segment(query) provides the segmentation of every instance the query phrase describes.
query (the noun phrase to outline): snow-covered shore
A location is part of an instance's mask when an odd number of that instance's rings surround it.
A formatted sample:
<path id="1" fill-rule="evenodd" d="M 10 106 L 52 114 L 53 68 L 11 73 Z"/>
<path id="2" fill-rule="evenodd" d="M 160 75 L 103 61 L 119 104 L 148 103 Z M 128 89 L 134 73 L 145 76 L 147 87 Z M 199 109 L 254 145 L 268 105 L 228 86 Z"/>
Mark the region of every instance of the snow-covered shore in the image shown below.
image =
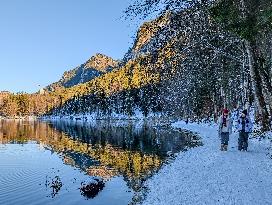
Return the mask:
<path id="1" fill-rule="evenodd" d="M 139 127 L 148 122 L 149 125 L 156 126 L 161 126 L 165 124 L 169 124 L 170 120 L 168 117 L 164 117 L 161 113 L 149 113 L 146 117 L 139 111 L 135 111 L 133 115 L 130 116 L 125 114 L 119 114 L 113 113 L 110 115 L 98 115 L 97 113 L 87 114 L 83 114 L 61 115 L 52 115 L 40 117 L 37 119 L 44 120 L 55 121 L 64 120 L 82 122 L 94 123 L 94 124 L 98 121 L 102 120 L 103 121 L 110 121 L 112 124 L 120 126 L 126 124 L 130 122 L 132 122 Z"/>
<path id="2" fill-rule="evenodd" d="M 238 133 L 232 134 L 230 138 L 229 152 L 222 152 L 219 150 L 220 142 L 217 132 L 217 127 L 214 125 L 178 122 L 172 124 L 173 127 L 185 129 L 199 133 L 205 146 L 190 149 L 189 151 L 178 154 L 173 163 L 166 165 L 155 175 L 145 183 L 149 191 L 143 203 L 145 205 L 180 205 L 213 204 L 262 205 L 272 204 L 272 160 L 268 154 L 271 143 L 269 139 L 260 141 L 257 139 L 249 139 L 249 152 L 238 152 L 237 145 Z"/>

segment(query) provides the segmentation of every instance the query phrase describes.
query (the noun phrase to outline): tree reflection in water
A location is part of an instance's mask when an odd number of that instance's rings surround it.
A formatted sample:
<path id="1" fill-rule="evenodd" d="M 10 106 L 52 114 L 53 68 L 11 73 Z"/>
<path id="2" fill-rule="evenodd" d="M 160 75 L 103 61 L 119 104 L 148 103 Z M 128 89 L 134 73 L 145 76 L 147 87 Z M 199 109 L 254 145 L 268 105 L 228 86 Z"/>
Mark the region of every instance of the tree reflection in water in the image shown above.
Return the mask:
<path id="1" fill-rule="evenodd" d="M 70 121 L 54 121 L 50 122 L 1 120 L 0 125 L 0 143 L 27 143 L 33 140 L 46 149 L 59 154 L 65 164 L 79 168 L 87 174 L 91 176 L 96 176 L 100 177 L 104 180 L 108 180 L 115 176 L 123 175 L 129 187 L 137 191 L 143 179 L 159 169 L 169 153 L 175 153 L 183 149 L 192 138 L 193 134 L 186 132 L 179 132 L 169 129 L 162 129 L 152 128 L 145 124 L 141 127 L 137 127 L 132 123 L 127 122 L 119 126 L 112 122 L 100 121 L 93 123 L 86 123 Z"/>

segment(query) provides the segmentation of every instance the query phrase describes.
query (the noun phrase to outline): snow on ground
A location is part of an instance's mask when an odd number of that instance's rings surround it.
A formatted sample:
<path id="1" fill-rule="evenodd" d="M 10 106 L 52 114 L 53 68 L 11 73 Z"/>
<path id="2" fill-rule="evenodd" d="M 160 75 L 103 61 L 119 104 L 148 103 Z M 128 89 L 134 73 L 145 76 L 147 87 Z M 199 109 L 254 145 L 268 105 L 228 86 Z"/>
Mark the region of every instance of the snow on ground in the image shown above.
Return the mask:
<path id="1" fill-rule="evenodd" d="M 268 140 L 264 140 L 260 141 L 251 139 L 249 142 L 249 152 L 239 152 L 237 148 L 238 132 L 231 135 L 229 150 L 228 152 L 223 152 L 219 150 L 220 142 L 217 132 L 217 127 L 213 125 L 211 126 L 204 124 L 190 124 L 186 125 L 183 121 L 172 124 L 173 127 L 186 129 L 199 133 L 205 146 L 191 149 L 189 151 L 178 154 L 173 163 L 166 165 L 155 175 L 146 182 L 149 191 L 143 203 L 145 205 L 177 205 L 218 204 L 222 205 L 226 204 L 231 205 L 265 205 L 272 204 L 272 159 L 267 155 L 269 145 Z"/>

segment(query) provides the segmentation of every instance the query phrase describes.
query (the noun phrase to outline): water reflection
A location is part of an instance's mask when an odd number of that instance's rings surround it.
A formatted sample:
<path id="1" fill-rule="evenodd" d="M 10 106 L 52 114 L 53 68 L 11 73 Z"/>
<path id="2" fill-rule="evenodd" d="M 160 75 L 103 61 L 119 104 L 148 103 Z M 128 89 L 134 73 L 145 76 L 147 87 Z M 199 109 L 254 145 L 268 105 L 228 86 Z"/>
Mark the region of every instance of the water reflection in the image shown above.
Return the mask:
<path id="1" fill-rule="evenodd" d="M 100 177 L 103 181 L 107 181 L 116 177 L 121 176 L 125 179 L 127 186 L 136 191 L 141 187 L 141 181 L 159 168 L 170 153 L 176 153 L 186 146 L 193 136 L 191 133 L 183 132 L 177 132 L 170 129 L 157 129 L 149 127 L 146 125 L 136 127 L 134 123 L 115 124 L 114 122 L 109 123 L 104 121 L 99 121 L 95 123 L 85 123 L 69 121 L 54 121 L 50 122 L 30 121 L 32 122 L 22 121 L 0 120 L 0 142 L 2 145 L 7 144 L 19 144 L 23 145 L 33 142 L 37 143 L 42 149 L 49 150 L 52 154 L 55 153 L 61 158 L 64 164 L 80 169 L 84 173 L 90 176 Z M 59 176 L 57 175 L 46 182 L 48 186 L 52 188 L 54 197 L 60 191 L 63 184 Z M 87 181 L 86 187 L 93 187 Z M 99 187 L 103 189 L 104 185 Z"/>

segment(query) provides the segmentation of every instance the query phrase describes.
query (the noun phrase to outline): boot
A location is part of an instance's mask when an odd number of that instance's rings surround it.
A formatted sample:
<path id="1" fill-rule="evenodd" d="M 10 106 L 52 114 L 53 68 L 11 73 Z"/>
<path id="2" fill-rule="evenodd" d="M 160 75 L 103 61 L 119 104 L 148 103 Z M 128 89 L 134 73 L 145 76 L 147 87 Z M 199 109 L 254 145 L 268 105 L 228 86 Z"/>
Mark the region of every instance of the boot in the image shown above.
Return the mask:
<path id="1" fill-rule="evenodd" d="M 224 144 L 221 144 L 221 146 L 220 150 L 223 151 L 224 151 Z"/>
<path id="2" fill-rule="evenodd" d="M 228 145 L 224 145 L 224 151 L 227 151 L 228 149 Z"/>

